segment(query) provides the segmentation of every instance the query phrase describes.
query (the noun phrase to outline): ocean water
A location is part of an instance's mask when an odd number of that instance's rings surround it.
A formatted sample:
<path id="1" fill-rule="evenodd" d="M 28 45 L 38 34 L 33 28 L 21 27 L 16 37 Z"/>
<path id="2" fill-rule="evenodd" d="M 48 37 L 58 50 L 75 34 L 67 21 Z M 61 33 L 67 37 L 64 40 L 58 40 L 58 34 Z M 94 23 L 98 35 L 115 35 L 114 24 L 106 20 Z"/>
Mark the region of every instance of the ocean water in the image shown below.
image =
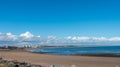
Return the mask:
<path id="1" fill-rule="evenodd" d="M 43 48 L 31 50 L 31 52 L 40 53 L 54 54 L 59 55 L 75 55 L 80 54 L 78 55 L 83 54 L 113 54 L 120 55 L 120 46 L 103 46 L 99 47 L 79 47 L 65 48 Z"/>

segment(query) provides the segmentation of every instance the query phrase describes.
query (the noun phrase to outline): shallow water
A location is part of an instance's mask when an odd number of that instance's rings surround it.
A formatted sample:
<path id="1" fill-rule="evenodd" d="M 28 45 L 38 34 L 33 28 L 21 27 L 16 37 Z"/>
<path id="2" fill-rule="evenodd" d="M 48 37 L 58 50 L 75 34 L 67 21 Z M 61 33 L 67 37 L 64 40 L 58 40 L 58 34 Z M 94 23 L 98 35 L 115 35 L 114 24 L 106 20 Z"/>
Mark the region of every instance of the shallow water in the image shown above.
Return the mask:
<path id="1" fill-rule="evenodd" d="M 76 55 L 80 54 L 78 55 L 83 54 L 116 54 L 114 55 L 120 54 L 120 46 L 102 46 L 100 47 L 79 47 L 65 48 L 43 48 L 31 50 L 31 52 L 42 53 L 52 54 L 63 55 Z"/>

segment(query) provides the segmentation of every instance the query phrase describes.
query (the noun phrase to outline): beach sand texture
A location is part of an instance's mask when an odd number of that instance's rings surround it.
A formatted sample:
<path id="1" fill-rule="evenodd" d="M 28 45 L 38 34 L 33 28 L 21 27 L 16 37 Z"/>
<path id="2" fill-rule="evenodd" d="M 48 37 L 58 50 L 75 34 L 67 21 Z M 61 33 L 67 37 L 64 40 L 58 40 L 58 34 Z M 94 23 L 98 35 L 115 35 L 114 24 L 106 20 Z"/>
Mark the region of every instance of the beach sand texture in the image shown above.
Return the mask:
<path id="1" fill-rule="evenodd" d="M 118 67 L 120 64 L 120 58 L 118 57 L 96 57 L 80 56 L 61 56 L 55 55 L 39 54 L 33 53 L 21 51 L 0 51 L 1 56 L 6 59 L 9 60 L 16 60 L 22 62 L 24 61 L 30 63 L 35 64 L 39 64 L 46 65 L 46 67 L 50 65 L 54 64 L 58 65 L 62 67 L 62 66 L 67 67 L 71 67 L 71 65 L 76 65 L 76 67 L 116 67 L 116 66 Z"/>

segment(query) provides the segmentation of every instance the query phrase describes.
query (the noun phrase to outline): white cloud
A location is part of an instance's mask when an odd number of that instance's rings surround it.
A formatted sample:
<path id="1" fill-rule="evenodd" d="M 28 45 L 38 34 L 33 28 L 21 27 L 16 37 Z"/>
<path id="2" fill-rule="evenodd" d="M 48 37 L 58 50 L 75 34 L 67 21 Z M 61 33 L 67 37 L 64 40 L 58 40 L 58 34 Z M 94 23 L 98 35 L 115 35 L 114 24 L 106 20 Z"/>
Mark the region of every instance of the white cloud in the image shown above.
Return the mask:
<path id="1" fill-rule="evenodd" d="M 23 33 L 19 35 L 14 35 L 11 33 L 7 33 L 3 34 L 5 33 L 0 33 L 0 45 L 7 45 L 5 44 L 10 45 L 80 45 L 78 46 L 83 45 L 81 46 L 85 45 L 83 46 L 92 45 L 97 45 L 101 46 L 108 45 L 120 45 L 120 37 L 113 37 L 109 38 L 103 37 L 86 37 L 74 36 L 62 37 L 64 38 L 53 36 L 44 37 L 40 36 L 35 36 L 29 32 L 24 32 L 26 33 Z"/>
<path id="2" fill-rule="evenodd" d="M 103 41 L 107 41 L 108 39 L 104 37 L 93 37 L 93 40 Z"/>
<path id="3" fill-rule="evenodd" d="M 56 36 L 48 36 L 48 39 L 56 39 Z"/>
<path id="4" fill-rule="evenodd" d="M 11 33 L 5 33 L 7 34 L 1 33 L 0 36 L 0 41 L 13 41 L 17 40 L 17 39 L 16 35 L 14 35 Z"/>
<path id="5" fill-rule="evenodd" d="M 120 37 L 112 37 L 114 38 L 110 38 L 109 41 L 120 41 Z"/>
<path id="6" fill-rule="evenodd" d="M 18 40 L 17 39 L 16 35 L 14 35 L 11 33 L 6 33 L 7 37 L 14 40 Z"/>
<path id="7" fill-rule="evenodd" d="M 73 36 L 75 37 L 70 36 L 65 39 L 71 40 L 83 42 L 94 41 L 107 41 L 108 39 L 104 37 L 77 37 Z"/>
<path id="8" fill-rule="evenodd" d="M 39 38 L 42 36 L 37 36 Z"/>
<path id="9" fill-rule="evenodd" d="M 21 37 L 30 38 L 34 36 L 34 35 L 27 31 L 27 32 L 20 34 Z"/>

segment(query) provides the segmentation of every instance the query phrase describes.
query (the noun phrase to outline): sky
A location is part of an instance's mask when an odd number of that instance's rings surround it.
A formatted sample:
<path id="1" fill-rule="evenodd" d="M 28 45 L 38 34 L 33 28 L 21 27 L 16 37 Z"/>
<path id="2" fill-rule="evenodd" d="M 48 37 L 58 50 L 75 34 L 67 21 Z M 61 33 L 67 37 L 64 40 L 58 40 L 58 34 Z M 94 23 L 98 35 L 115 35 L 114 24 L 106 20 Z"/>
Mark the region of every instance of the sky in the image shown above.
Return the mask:
<path id="1" fill-rule="evenodd" d="M 0 32 L 7 33 L 7 32 L 11 32 L 15 34 L 20 34 L 24 32 L 29 31 L 36 35 L 40 35 L 45 36 L 53 35 L 61 37 L 68 36 L 94 36 L 98 37 L 102 36 L 109 37 L 120 36 L 120 30 L 119 32 L 120 26 L 120 8 L 119 10 L 120 3 L 119 5 L 120 1 L 118 0 L 0 0 Z"/>
<path id="2" fill-rule="evenodd" d="M 48 38 L 46 41 L 49 40 L 49 36 L 52 36 L 53 39 L 57 37 L 62 38 L 66 40 L 66 38 L 72 40 L 76 40 L 78 41 L 82 39 L 83 41 L 85 38 L 85 41 L 92 40 L 100 40 L 101 42 L 101 39 L 107 41 L 120 41 L 120 30 L 119 32 L 120 26 L 120 8 L 119 10 L 120 5 L 120 1 L 118 0 L 0 0 L 0 33 L 1 31 L 0 37 L 1 35 L 0 40 L 4 40 L 7 36 L 8 40 L 10 39 L 13 40 L 20 39 L 24 36 L 25 38 L 34 37 L 42 36 Z M 23 40 L 25 39 L 23 38 L 22 38 Z"/>

